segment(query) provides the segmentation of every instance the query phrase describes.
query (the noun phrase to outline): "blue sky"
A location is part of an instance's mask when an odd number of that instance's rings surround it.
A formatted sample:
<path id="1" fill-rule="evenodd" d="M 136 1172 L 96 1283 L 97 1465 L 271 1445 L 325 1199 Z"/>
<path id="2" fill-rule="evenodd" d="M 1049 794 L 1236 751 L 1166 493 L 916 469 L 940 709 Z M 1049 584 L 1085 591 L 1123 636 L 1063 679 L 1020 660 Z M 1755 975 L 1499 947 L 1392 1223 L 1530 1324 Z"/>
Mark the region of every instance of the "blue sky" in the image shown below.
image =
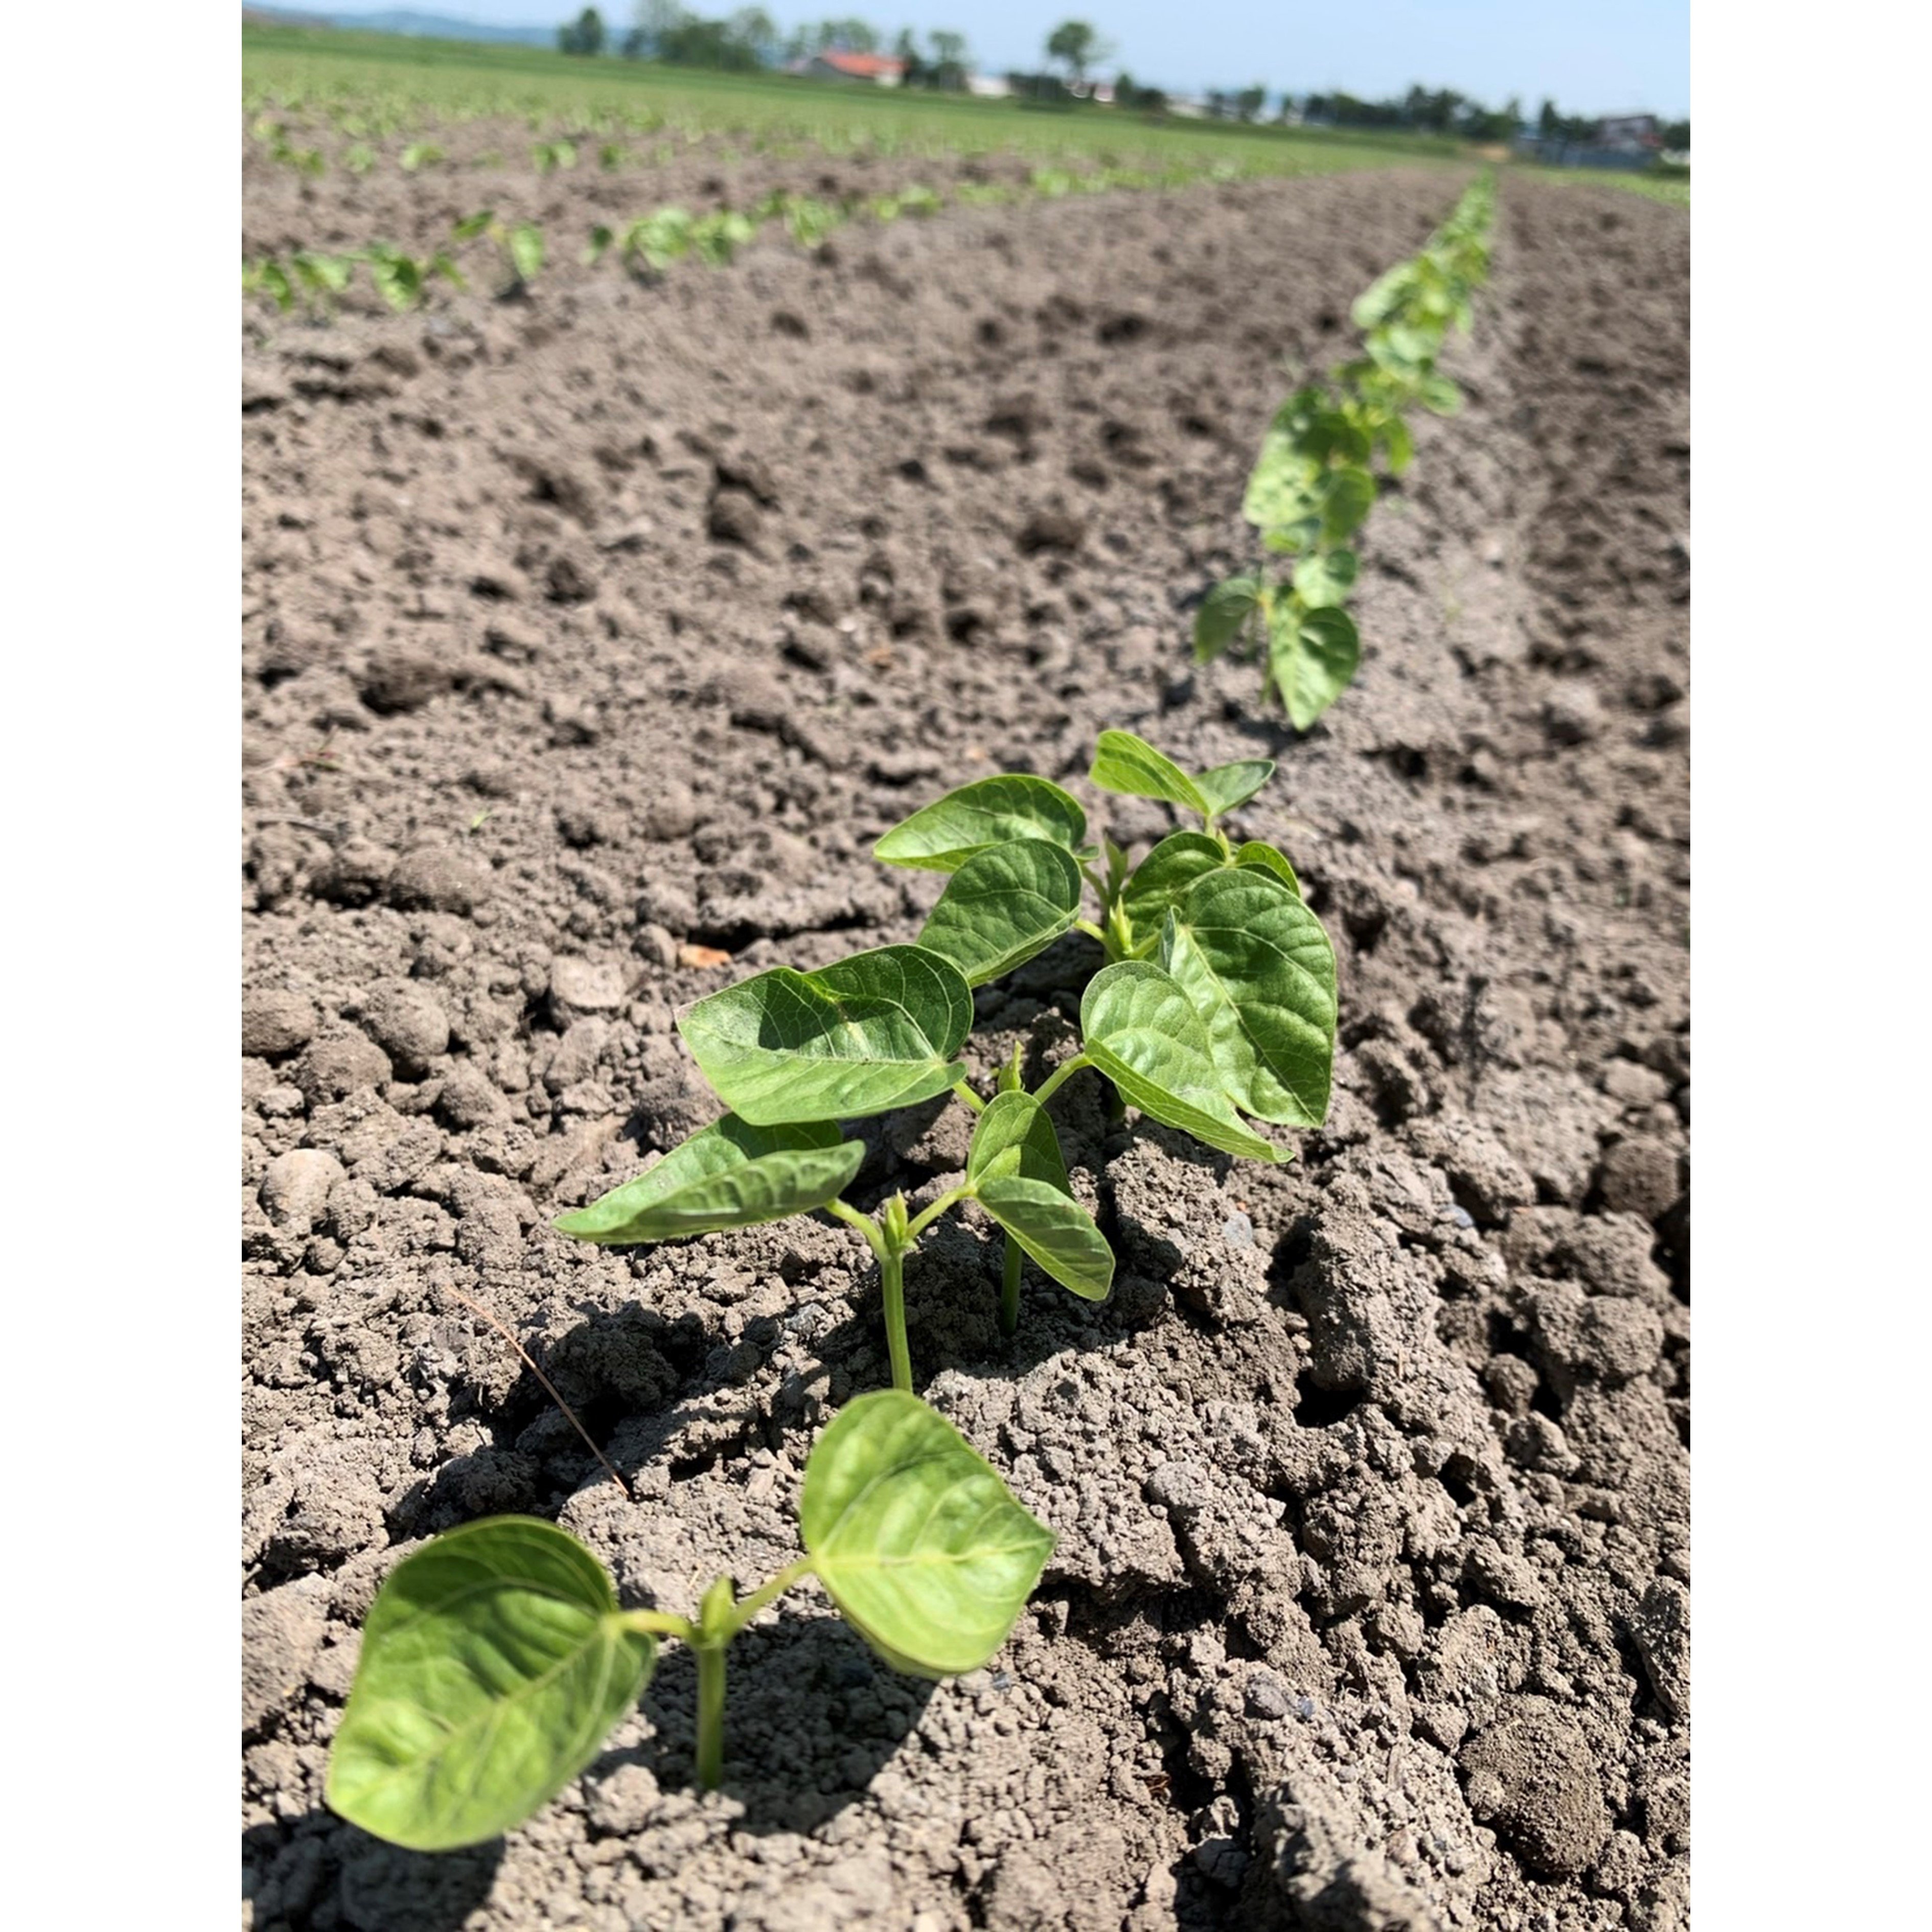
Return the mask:
<path id="1" fill-rule="evenodd" d="M 859 14 L 891 35 L 902 26 L 963 31 L 977 64 L 992 70 L 1037 64 L 1047 32 L 1068 14 L 1090 21 L 1118 50 L 1107 70 L 1124 66 L 1142 82 L 1185 91 L 1264 82 L 1272 92 L 1344 90 L 1370 98 L 1401 93 L 1412 83 L 1454 88 L 1497 105 L 1514 93 L 1532 113 L 1546 94 L 1574 113 L 1649 109 L 1672 118 L 1688 113 L 1690 0 L 1620 0 L 1620 4 L 1576 4 L 1575 0 L 1324 0 L 1298 5 L 1253 0 L 821 0 L 811 5 L 764 2 L 782 27 L 829 15 Z M 574 14 L 566 0 L 404 0 L 426 10 L 498 22 L 541 23 Z M 606 20 L 628 24 L 631 0 L 602 0 Z M 729 13 L 737 0 L 697 0 L 694 10 L 712 16 Z M 380 0 L 336 0 L 336 4 L 373 10 Z"/>

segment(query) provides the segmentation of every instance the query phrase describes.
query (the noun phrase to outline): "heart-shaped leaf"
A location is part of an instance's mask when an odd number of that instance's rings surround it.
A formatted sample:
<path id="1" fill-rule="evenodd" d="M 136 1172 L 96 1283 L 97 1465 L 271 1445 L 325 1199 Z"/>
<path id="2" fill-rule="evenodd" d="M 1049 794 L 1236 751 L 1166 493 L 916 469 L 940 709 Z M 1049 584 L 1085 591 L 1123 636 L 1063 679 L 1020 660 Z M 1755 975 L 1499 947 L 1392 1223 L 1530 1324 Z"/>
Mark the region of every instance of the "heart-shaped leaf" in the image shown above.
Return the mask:
<path id="1" fill-rule="evenodd" d="M 1304 558 L 1296 566 L 1292 574 L 1293 588 L 1305 606 L 1311 609 L 1338 607 L 1345 604 L 1359 573 L 1356 553 L 1344 548 L 1320 552 Z"/>
<path id="2" fill-rule="evenodd" d="M 979 1184 L 975 1198 L 1049 1277 L 1083 1299 L 1103 1300 L 1109 1291 L 1114 1270 L 1113 1252 L 1084 1206 L 1069 1194 L 1047 1181 L 1012 1174 L 991 1178 Z"/>
<path id="3" fill-rule="evenodd" d="M 1319 489 L 1327 458 L 1303 448 L 1294 437 L 1280 429 L 1270 429 L 1264 437 L 1262 450 L 1244 492 L 1241 512 L 1246 521 L 1263 530 L 1284 530 L 1320 514 Z"/>
<path id="4" fill-rule="evenodd" d="M 973 1670 L 987 1661 L 1006 1640 L 1052 1548 L 1054 1538 L 1015 1499 L 993 1468 L 944 1418 L 913 1394 L 884 1390 L 848 1402 L 821 1436 L 808 1460 L 800 1501 L 800 1534 L 816 1573 L 844 1615 L 890 1666 L 917 1676 L 939 1677 Z"/>
<path id="5" fill-rule="evenodd" d="M 1210 808 L 1211 816 L 1218 817 L 1249 801 L 1268 782 L 1276 767 L 1270 760 L 1243 760 L 1215 766 L 1196 776 L 1195 783 Z"/>
<path id="6" fill-rule="evenodd" d="M 352 1691 L 331 1748 L 325 1792 L 336 1813 L 376 1836 L 415 1851 L 442 1851 L 489 1840 L 527 1818 L 586 1766 L 642 1690 L 656 1661 L 654 1640 L 623 1626 L 610 1578 L 596 1558 L 568 1534 L 542 1520 L 510 1516 L 472 1522 L 438 1537 L 404 1559 L 385 1580 L 368 1616 Z"/>
<path id="7" fill-rule="evenodd" d="M 1090 982 L 1082 1004 L 1083 1052 L 1114 1082 L 1124 1097 L 1151 1118 L 1231 1154 L 1272 1162 L 1282 1159 L 1281 1150 L 1247 1130 L 1234 1112 L 1216 1073 L 1207 1031 L 1184 988 L 1161 968 L 1148 962 L 1126 961 L 1106 968 Z"/>
<path id="8" fill-rule="evenodd" d="M 1220 656 L 1240 633 L 1259 608 L 1261 586 L 1256 578 L 1240 576 L 1214 585 L 1205 595 L 1196 619 L 1194 630 L 1194 653 L 1197 662 L 1207 663 Z"/>
<path id="9" fill-rule="evenodd" d="M 974 854 L 955 872 L 919 936 L 918 945 L 950 959 L 973 987 L 998 978 L 1034 956 L 1071 928 L 1079 908 L 1083 881 L 1077 860 L 1066 848 L 1036 839 L 1023 838 Z"/>
<path id="10" fill-rule="evenodd" d="M 1171 834 L 1150 850 L 1127 883 L 1121 896 L 1120 904 L 1136 934 L 1152 935 L 1159 932 L 1168 908 L 1195 880 L 1207 872 L 1220 868 L 1228 862 L 1226 853 L 1218 838 L 1202 832 L 1182 830 Z"/>
<path id="11" fill-rule="evenodd" d="M 1378 492 L 1372 473 L 1365 469 L 1350 464 L 1333 467 L 1324 478 L 1322 494 L 1322 529 L 1324 542 L 1329 545 L 1339 544 L 1360 525 L 1373 506 Z"/>
<path id="12" fill-rule="evenodd" d="M 676 1147 L 645 1173 L 577 1210 L 558 1216 L 552 1224 L 566 1234 L 607 1246 L 652 1243 L 785 1218 L 821 1207 L 842 1194 L 863 1162 L 864 1143 L 841 1139 L 836 1126 L 829 1122 L 759 1126 L 728 1114 Z"/>
<path id="13" fill-rule="evenodd" d="M 1319 921 L 1295 893 L 1268 869 L 1243 865 L 1202 878 L 1169 914 L 1162 941 L 1159 964 L 1185 993 L 1205 1028 L 1213 1064 L 1223 1090 L 1245 1112 L 1276 1124 L 1316 1127 L 1325 1119 L 1329 1101 L 1336 1016 L 1335 966 L 1332 946 Z"/>
<path id="14" fill-rule="evenodd" d="M 1019 839 L 1037 839 L 1078 852 L 1086 836 L 1084 809 L 1069 794 L 1047 781 L 1028 774 L 1006 774 L 982 779 L 952 791 L 892 827 L 874 844 L 874 856 L 884 863 L 946 872 L 954 872 L 976 852 Z"/>
<path id="15" fill-rule="evenodd" d="M 1337 608 L 1300 611 L 1286 602 L 1276 607 L 1270 641 L 1270 673 L 1292 722 L 1298 730 L 1308 730 L 1352 680 L 1360 662 L 1359 638 L 1354 622 L 1346 611 Z"/>
<path id="16" fill-rule="evenodd" d="M 1117 794 L 1149 798 L 1171 803 L 1207 816 L 1210 808 L 1194 780 L 1166 756 L 1131 733 L 1109 729 L 1100 734 L 1089 778 L 1099 788 Z"/>
<path id="17" fill-rule="evenodd" d="M 1289 861 L 1279 850 L 1262 842 L 1249 841 L 1239 848 L 1233 856 L 1235 866 L 1263 868 L 1280 878 L 1298 898 L 1302 896 L 1298 878 Z"/>
<path id="18" fill-rule="evenodd" d="M 1018 1177 L 1049 1184 L 1064 1193 L 1070 1193 L 1070 1184 L 1055 1131 L 1046 1109 L 1032 1095 L 1012 1090 L 997 1094 L 978 1118 L 969 1151 L 966 1174 L 971 1183 L 999 1177 Z"/>
<path id="19" fill-rule="evenodd" d="M 911 1105 L 947 1090 L 964 1072 L 955 1057 L 970 1026 L 973 998 L 964 980 L 950 961 L 918 946 L 895 946 L 862 952 L 810 974 L 777 968 L 700 1000 L 679 1022 L 680 1030 L 709 1082 L 739 1116 L 759 1126 L 859 1118 Z"/>

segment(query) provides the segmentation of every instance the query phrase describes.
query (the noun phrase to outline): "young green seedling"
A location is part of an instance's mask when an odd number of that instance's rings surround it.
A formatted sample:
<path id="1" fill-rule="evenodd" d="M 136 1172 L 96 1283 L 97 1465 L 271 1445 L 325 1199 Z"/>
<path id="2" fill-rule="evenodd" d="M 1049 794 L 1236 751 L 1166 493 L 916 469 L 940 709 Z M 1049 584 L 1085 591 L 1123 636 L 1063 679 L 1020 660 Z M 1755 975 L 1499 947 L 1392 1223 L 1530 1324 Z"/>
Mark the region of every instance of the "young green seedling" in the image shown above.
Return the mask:
<path id="1" fill-rule="evenodd" d="M 533 223 L 506 224 L 490 210 L 483 210 L 457 223 L 452 230 L 452 238 L 459 244 L 482 236 L 496 244 L 510 279 L 500 293 L 506 298 L 522 295 L 542 268 L 545 253 L 541 230 Z"/>
<path id="2" fill-rule="evenodd" d="M 913 1386 L 904 1303 L 904 1261 L 924 1232 L 952 1208 L 976 1201 L 1003 1231 L 1000 1325 L 1010 1335 L 1017 1321 L 1022 1255 L 1078 1297 L 1104 1300 L 1114 1264 L 1105 1237 L 1075 1194 L 1046 1105 L 1074 1073 L 1091 1066 L 1148 1116 L 1228 1154 L 1274 1162 L 1287 1156 L 1245 1121 L 1318 1126 L 1328 1107 L 1336 1018 L 1334 951 L 1284 856 L 1257 841 L 1235 844 L 1220 822 L 1250 801 L 1274 773 L 1269 760 L 1240 760 L 1192 776 L 1132 734 L 1103 733 L 1090 778 L 1101 789 L 1157 799 L 1200 815 L 1203 830 L 1172 833 L 1132 868 L 1120 847 L 1088 845 L 1084 808 L 1059 786 L 1025 773 L 992 776 L 948 794 L 885 833 L 874 850 L 883 862 L 944 873 L 949 881 L 914 943 L 866 951 L 809 973 L 778 967 L 698 1001 L 677 1023 L 701 1071 L 730 1112 L 634 1180 L 555 1222 L 560 1232 L 606 1246 L 653 1243 L 824 1210 L 860 1232 L 878 1262 L 892 1383 Z M 972 1087 L 960 1056 L 973 1020 L 973 990 L 1016 970 L 1076 927 L 1098 941 L 1110 962 L 1089 983 L 1082 1005 L 1082 1049 L 1028 1095 L 1015 1062 L 1003 1070 L 990 1101 Z M 838 1124 L 926 1102 L 950 1093 L 979 1115 L 962 1177 L 916 1215 L 896 1193 L 869 1216 L 842 1198 L 864 1162 L 863 1144 L 843 1138 Z M 1101 901 L 1098 922 L 1080 916 L 1086 885 Z"/>
<path id="3" fill-rule="evenodd" d="M 1219 583 L 1205 596 L 1195 622 L 1196 659 L 1208 662 L 1231 648 L 1259 649 L 1264 659 L 1264 696 L 1275 692 L 1297 730 L 1308 730 L 1354 679 L 1360 658 L 1358 631 L 1344 608 L 1359 570 L 1351 540 L 1373 506 L 1378 489 L 1371 465 L 1378 457 L 1391 476 L 1404 473 L 1414 452 L 1405 412 L 1414 406 L 1445 415 L 1460 406 L 1460 391 L 1434 367 L 1450 328 L 1468 326 L 1471 295 L 1487 272 L 1486 230 L 1493 208 L 1493 186 L 1486 177 L 1472 185 L 1420 254 L 1388 272 L 1354 304 L 1353 318 L 1364 331 L 1365 356 L 1334 370 L 1329 385 L 1307 384 L 1289 397 L 1272 420 L 1244 496 L 1243 516 L 1259 531 L 1264 552 L 1295 560 L 1284 579 L 1260 569 Z"/>
<path id="4" fill-rule="evenodd" d="M 442 250 L 426 259 L 416 258 L 386 242 L 372 245 L 364 254 L 374 286 L 391 308 L 400 313 L 415 308 L 422 300 L 431 278 L 441 278 L 460 290 L 467 286 L 452 257 Z"/>
<path id="5" fill-rule="evenodd" d="M 414 1851 L 442 1851 L 488 1841 L 525 1821 L 587 1766 L 650 1681 L 662 1637 L 686 1642 L 697 1663 L 696 1778 L 708 1790 L 723 1774 L 726 1652 L 736 1634 L 788 1589 L 815 1576 L 846 1621 L 891 1669 L 936 1680 L 980 1667 L 1004 1645 L 1040 1576 L 1054 1540 L 952 1424 L 914 1396 L 883 1390 L 850 1401 L 825 1429 L 808 1459 L 798 1509 L 803 1556 L 744 1595 L 724 1576 L 704 1591 L 695 1617 L 621 1606 L 608 1573 L 581 1543 L 545 1521 L 516 1516 L 481 1520 L 430 1540 L 390 1573 L 368 1613 L 350 1697 L 330 1750 L 325 1796 L 336 1813 L 372 1834 Z"/>

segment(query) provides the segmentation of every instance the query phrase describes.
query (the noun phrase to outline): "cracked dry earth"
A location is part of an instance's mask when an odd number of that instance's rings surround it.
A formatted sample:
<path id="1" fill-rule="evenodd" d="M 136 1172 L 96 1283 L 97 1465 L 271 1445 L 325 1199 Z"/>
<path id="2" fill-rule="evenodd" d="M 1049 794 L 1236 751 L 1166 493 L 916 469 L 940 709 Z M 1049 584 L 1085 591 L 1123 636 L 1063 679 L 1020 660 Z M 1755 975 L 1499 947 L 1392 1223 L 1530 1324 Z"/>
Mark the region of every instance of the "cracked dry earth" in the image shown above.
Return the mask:
<path id="1" fill-rule="evenodd" d="M 1249 556 L 1238 503 L 1263 423 L 1292 376 L 1346 352 L 1347 300 L 1442 218 L 1458 180 L 1418 170 L 970 211 L 842 236 L 824 260 L 760 243 L 728 272 L 675 272 L 659 286 L 565 266 L 524 304 L 441 297 L 427 314 L 253 332 L 244 344 L 244 1908 L 255 1929 L 836 1928 L 1674 1928 L 1688 1902 L 1688 223 L 1681 212 L 1598 190 L 1506 183 L 1460 418 L 1423 424 L 1415 467 L 1364 532 L 1360 681 L 1304 739 L 1258 710 L 1252 667 L 1189 664 L 1191 601 Z M 554 1517 L 610 1563 L 627 1598 L 686 1610 L 719 1569 L 751 1580 L 787 1560 L 805 1451 L 838 1403 L 886 1379 L 875 1274 L 853 1235 L 822 1217 L 627 1254 L 569 1244 L 548 1220 L 631 1174 L 716 1111 L 673 1031 L 680 1006 L 756 968 L 911 938 L 941 881 L 874 865 L 872 838 L 944 788 L 1004 768 L 1053 777 L 1124 842 L 1160 835 L 1165 814 L 1084 786 L 1094 737 L 1130 727 L 1196 766 L 1261 752 L 1282 766 L 1241 827 L 1287 850 L 1337 944 L 1342 1016 L 1332 1118 L 1280 1169 L 1232 1162 L 1144 1121 L 1112 1130 L 1086 1078 L 1055 1102 L 1070 1163 L 1120 1256 L 1112 1299 L 1094 1308 L 1033 1280 L 1017 1345 L 996 1334 L 998 1255 L 983 1222 L 948 1223 L 908 1268 L 911 1348 L 925 1388 L 1059 1535 L 1040 1591 L 993 1667 L 934 1688 L 887 1673 L 808 1587 L 734 1649 L 725 1789 L 692 1789 L 692 1672 L 677 1649 L 585 1777 L 503 1843 L 434 1858 L 392 1850 L 326 1812 L 322 1774 L 374 1589 L 401 1552 L 455 1522 L 506 1510 Z M 1074 937 L 980 998 L 970 1060 L 983 1076 L 1020 1040 L 1035 1078 L 1063 1054 L 1094 949 Z M 931 1198 L 963 1163 L 967 1119 L 956 1105 L 873 1121 L 859 1196 Z M 512 1324 L 636 1489 L 628 1502 L 461 1294 Z"/>

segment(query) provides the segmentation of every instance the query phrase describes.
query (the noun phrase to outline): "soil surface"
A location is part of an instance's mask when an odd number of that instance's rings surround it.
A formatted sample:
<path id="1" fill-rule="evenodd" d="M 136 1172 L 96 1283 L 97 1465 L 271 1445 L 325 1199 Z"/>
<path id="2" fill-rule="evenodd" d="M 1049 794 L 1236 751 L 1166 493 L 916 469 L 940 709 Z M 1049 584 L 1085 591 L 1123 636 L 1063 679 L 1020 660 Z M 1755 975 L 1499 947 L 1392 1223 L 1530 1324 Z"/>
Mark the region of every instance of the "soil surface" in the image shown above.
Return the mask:
<path id="1" fill-rule="evenodd" d="M 1266 418 L 1292 380 L 1352 341 L 1347 302 L 1431 228 L 1459 184 L 1408 172 L 959 210 L 842 234 L 824 258 L 762 240 L 730 268 L 644 284 L 572 260 L 530 298 L 442 294 L 414 316 L 344 314 L 332 327 L 250 318 L 244 350 L 244 1908 L 256 1930 L 1634 1928 L 1684 1923 L 1688 1892 L 1688 221 L 1679 211 L 1586 190 L 1510 182 L 1475 338 L 1450 364 L 1469 392 L 1459 418 L 1424 423 L 1406 483 L 1368 524 L 1358 609 L 1366 663 L 1358 685 L 1298 739 L 1257 702 L 1258 674 L 1189 662 L 1192 605 L 1251 554 L 1240 490 Z M 942 881 L 876 865 L 882 830 L 948 787 L 998 770 L 1039 771 L 1071 788 L 1123 843 L 1168 823 L 1084 782 L 1096 734 L 1136 730 L 1198 768 L 1240 755 L 1280 760 L 1276 784 L 1240 815 L 1290 854 L 1336 944 L 1342 1009 L 1336 1094 L 1298 1160 L 1274 1170 L 1219 1156 L 1149 1122 L 1110 1129 L 1090 1077 L 1054 1102 L 1076 1184 L 1120 1256 L 1110 1301 L 1097 1308 L 1030 1277 L 1020 1338 L 994 1324 L 998 1251 L 985 1222 L 955 1220 L 908 1269 L 913 1358 L 924 1388 L 1060 1538 L 1041 1588 L 994 1665 L 937 1688 L 878 1667 L 812 1587 L 770 1612 L 734 1649 L 725 1789 L 692 1785 L 693 1674 L 676 1647 L 593 1767 L 527 1827 L 480 1851 L 431 1858 L 389 1848 L 322 1805 L 327 1746 L 375 1589 L 421 1539 L 482 1514 L 553 1517 L 611 1564 L 627 1600 L 693 1608 L 720 1570 L 748 1582 L 795 1553 L 791 1509 L 816 1429 L 850 1395 L 886 1378 L 876 1274 L 850 1232 L 822 1217 L 627 1254 L 564 1240 L 548 1218 L 633 1173 L 716 1112 L 673 1025 L 682 1004 L 764 965 L 910 939 Z M 988 1076 L 1016 1038 L 1036 1077 L 1070 1048 L 1078 992 L 1098 951 L 1077 937 L 982 995 L 969 1052 Z M 967 1117 L 956 1104 L 866 1124 L 873 1153 L 857 1192 L 931 1199 L 962 1166 Z M 524 1339 L 636 1490 L 607 1478 L 502 1338 L 458 1294 Z M 331 215 L 361 241 L 377 212 Z"/>

